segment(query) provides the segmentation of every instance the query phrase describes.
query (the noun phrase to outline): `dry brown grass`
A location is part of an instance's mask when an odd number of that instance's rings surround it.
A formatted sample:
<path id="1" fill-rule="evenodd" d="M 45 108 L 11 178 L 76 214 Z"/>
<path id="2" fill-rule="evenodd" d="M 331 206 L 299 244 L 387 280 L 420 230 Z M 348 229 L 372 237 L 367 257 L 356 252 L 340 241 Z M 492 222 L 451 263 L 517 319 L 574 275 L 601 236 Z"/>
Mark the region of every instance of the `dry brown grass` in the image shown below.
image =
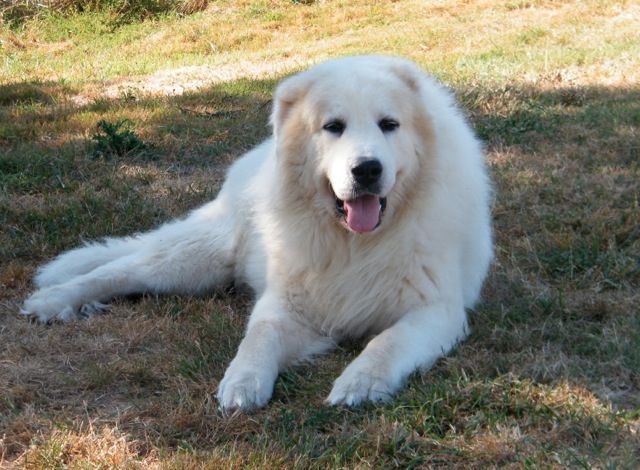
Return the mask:
<path id="1" fill-rule="evenodd" d="M 640 272 L 639 61 L 640 8 L 633 2 L 572 1 L 308 2 L 212 1 L 204 14 L 104 28 L 100 14 L 50 19 L 39 17 L 18 30 L 1 29 L 0 102 L 0 402 L 0 466 L 39 468 L 98 468 L 431 467 L 633 467 L 640 458 L 640 323 L 638 316 Z M 473 333 L 455 354 L 438 363 L 432 371 L 417 375 L 391 405 L 350 410 L 327 408 L 321 403 L 338 373 L 358 351 L 358 344 L 282 375 L 270 406 L 252 415 L 221 416 L 212 395 L 239 341 L 250 302 L 247 293 L 222 292 L 203 299 L 146 297 L 118 300 L 108 315 L 68 325 L 34 326 L 15 313 L 30 289 L 33 272 L 40 263 L 82 240 L 143 230 L 181 214 L 215 195 L 227 164 L 266 135 L 270 93 L 279 75 L 332 55 L 369 51 L 397 53 L 414 59 L 452 84 L 486 145 L 496 187 L 495 217 L 497 257 L 482 303 L 471 317 Z M 100 118 L 112 122 L 127 118 L 147 147 L 143 153 L 108 159 L 92 157 L 91 137 Z"/>

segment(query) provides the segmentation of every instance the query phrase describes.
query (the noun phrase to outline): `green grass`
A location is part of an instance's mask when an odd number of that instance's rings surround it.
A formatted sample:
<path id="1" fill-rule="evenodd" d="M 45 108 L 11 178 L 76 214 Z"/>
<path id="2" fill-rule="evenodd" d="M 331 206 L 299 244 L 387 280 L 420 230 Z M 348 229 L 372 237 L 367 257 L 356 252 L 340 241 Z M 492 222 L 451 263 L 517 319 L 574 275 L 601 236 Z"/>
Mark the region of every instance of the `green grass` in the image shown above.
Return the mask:
<path id="1" fill-rule="evenodd" d="M 0 390 L 0 465 L 33 468 L 148 467 L 185 468 L 268 467 L 313 468 L 533 467 L 633 468 L 640 458 L 640 326 L 637 287 L 640 283 L 640 139 L 638 7 L 632 2 L 580 2 L 526 1 L 497 2 L 233 1 L 219 0 L 202 12 L 184 16 L 170 11 L 123 20 L 104 7 L 81 13 L 37 12 L 36 16 L 0 27 Z M 480 304 L 470 316 L 472 335 L 428 372 L 416 374 L 390 404 L 347 409 L 324 406 L 332 382 L 362 347 L 357 343 L 280 375 L 271 404 L 252 415 L 222 416 L 212 395 L 236 349 L 252 302 L 247 293 L 233 290 L 202 298 L 146 296 L 115 301 L 110 313 L 86 322 L 52 326 L 32 325 L 16 314 L 38 265 L 81 241 L 147 230 L 216 196 L 228 164 L 267 136 L 271 93 L 278 79 L 325 57 L 364 52 L 396 53 L 413 59 L 451 85 L 485 145 L 496 189 L 494 209 L 497 257 Z M 129 135 L 145 145 L 96 159 L 96 143 L 112 146 Z M 100 122 L 129 124 L 109 133 L 97 127 Z"/>

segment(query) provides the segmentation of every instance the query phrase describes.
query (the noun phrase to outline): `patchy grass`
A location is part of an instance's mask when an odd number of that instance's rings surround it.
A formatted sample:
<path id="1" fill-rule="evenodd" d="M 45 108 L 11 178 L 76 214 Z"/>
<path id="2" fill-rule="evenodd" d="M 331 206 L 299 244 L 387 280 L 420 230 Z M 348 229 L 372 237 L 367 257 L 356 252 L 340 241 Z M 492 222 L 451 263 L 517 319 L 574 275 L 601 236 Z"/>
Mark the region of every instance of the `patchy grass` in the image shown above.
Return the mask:
<path id="1" fill-rule="evenodd" d="M 640 458 L 640 294 L 640 160 L 639 9 L 633 2 L 573 1 L 364 2 L 220 1 L 193 15 L 162 14 L 131 21 L 114 21 L 113 13 L 103 9 L 64 15 L 43 12 L 0 31 L 0 400 L 0 466 L 35 468 L 139 467 L 194 468 L 248 467 L 339 468 L 370 467 L 633 467 Z M 254 414 L 223 417 L 212 395 L 238 344 L 251 300 L 245 292 L 220 292 L 203 299 L 146 296 L 116 301 L 110 314 L 70 325 L 35 326 L 17 315 L 18 305 L 31 289 L 30 279 L 39 264 L 84 240 L 145 230 L 214 198 L 229 162 L 267 136 L 270 95 L 278 77 L 329 56 L 373 51 L 406 55 L 451 84 L 486 146 L 496 187 L 495 218 L 497 259 L 485 289 L 484 300 L 471 315 L 472 336 L 432 370 L 416 376 L 391 404 L 353 409 L 329 408 L 322 404 L 333 380 L 360 349 L 356 344 L 281 375 L 270 406 Z M 98 122 L 116 123 L 129 121 L 128 131 L 146 145 L 143 151 L 113 153 L 109 159 L 93 158 Z"/>

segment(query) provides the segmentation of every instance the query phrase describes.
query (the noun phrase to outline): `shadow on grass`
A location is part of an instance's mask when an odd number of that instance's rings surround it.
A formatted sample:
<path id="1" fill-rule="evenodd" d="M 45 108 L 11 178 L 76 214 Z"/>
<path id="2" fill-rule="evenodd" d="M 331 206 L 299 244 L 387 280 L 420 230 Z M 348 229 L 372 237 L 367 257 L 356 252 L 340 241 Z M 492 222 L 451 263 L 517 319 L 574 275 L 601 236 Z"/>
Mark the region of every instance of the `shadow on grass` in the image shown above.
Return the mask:
<path id="1" fill-rule="evenodd" d="M 221 447 L 230 456 L 237 443 L 262 456 L 271 453 L 286 462 L 300 461 L 349 466 L 368 456 L 405 465 L 462 464 L 469 461 L 510 462 L 544 459 L 538 448 L 576 464 L 566 447 L 588 461 L 627 458 L 609 445 L 617 439 L 635 443 L 623 415 L 607 409 L 606 399 L 623 410 L 635 409 L 640 388 L 640 327 L 635 316 L 632 286 L 640 282 L 638 212 L 640 89 L 570 88 L 547 90 L 517 87 L 493 90 L 469 89 L 458 93 L 488 151 L 497 190 L 495 213 L 498 259 L 485 289 L 485 299 L 471 318 L 473 336 L 430 372 L 413 377 L 409 387 L 388 406 L 368 406 L 352 411 L 321 406 L 332 381 L 355 353 L 346 350 L 284 374 L 277 385 L 273 404 L 252 417 L 221 418 L 210 397 L 239 340 L 243 321 L 225 310 L 246 312 L 248 305 L 223 294 L 210 300 L 144 298 L 136 304 L 119 303 L 117 309 L 141 316 L 151 332 L 158 320 L 165 326 L 138 340 L 138 321 L 127 313 L 89 325 L 36 327 L 37 338 L 25 339 L 12 332 L 32 327 L 11 319 L 4 349 L 13 365 L 44 352 L 43 339 L 111 334 L 131 346 L 114 349 L 101 343 L 85 355 L 63 348 L 55 354 L 72 356 L 74 371 L 51 360 L 34 369 L 10 369 L 23 374 L 20 380 L 5 374 L 1 432 L 14 437 L 11 453 L 21 453 L 49 418 L 55 423 L 87 419 L 116 424 L 132 436 L 159 447 L 208 450 Z M 118 100 L 98 99 L 84 106 L 71 105 L 74 89 L 59 84 L 27 83 L 0 86 L 0 272 L 7 299 L 18 301 L 27 289 L 33 266 L 79 241 L 143 230 L 179 215 L 215 196 L 228 163 L 266 137 L 270 95 L 275 81 L 242 81 L 218 85 L 179 97 L 148 98 L 129 93 Z M 146 152 L 108 159 L 92 157 L 91 136 L 99 119 L 115 120 L 126 118 L 147 146 Z M 528 438 L 503 443 L 500 429 L 519 428 Z M 116 417 L 109 410 L 121 405 L 137 407 L 138 411 Z M 479 440 L 478 433 L 493 436 L 495 455 Z M 79 396 L 60 407 L 59 396 L 73 393 Z M 466 447 L 459 444 L 466 434 L 471 436 Z"/>
<path id="2" fill-rule="evenodd" d="M 28 259 L 38 252 L 50 256 L 63 249 L 77 244 L 80 238 L 91 239 L 110 234 L 121 235 L 149 228 L 169 218 L 178 216 L 215 195 L 223 177 L 224 170 L 236 156 L 249 149 L 268 134 L 267 118 L 272 82 L 240 81 L 184 96 L 169 98 L 137 98 L 129 94 L 117 100 L 98 99 L 87 105 L 76 107 L 69 100 L 72 90 L 52 84 L 25 84 L 0 86 L 0 102 L 8 104 L 0 107 L 0 140 L 4 150 L 0 156 L 0 186 L 6 196 L 0 207 L 0 254 L 7 259 Z M 144 150 L 119 157 L 97 158 L 94 152 L 95 143 L 92 136 L 98 132 L 96 125 L 100 120 L 116 122 L 124 118 L 131 122 L 133 130 L 146 144 Z"/>

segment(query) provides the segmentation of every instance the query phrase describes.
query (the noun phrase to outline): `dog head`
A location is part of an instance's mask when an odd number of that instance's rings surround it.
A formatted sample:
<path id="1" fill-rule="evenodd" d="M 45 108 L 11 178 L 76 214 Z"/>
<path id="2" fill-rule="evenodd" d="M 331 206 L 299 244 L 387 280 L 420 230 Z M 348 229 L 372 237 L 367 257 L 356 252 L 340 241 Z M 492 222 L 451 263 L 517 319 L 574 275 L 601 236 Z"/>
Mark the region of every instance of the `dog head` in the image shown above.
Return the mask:
<path id="1" fill-rule="evenodd" d="M 318 211 L 329 215 L 347 230 L 358 233 L 372 232 L 392 217 L 406 200 L 419 172 L 425 149 L 425 140 L 430 136 L 430 120 L 426 114 L 420 94 L 421 72 L 411 63 L 397 58 L 366 56 L 339 59 L 326 62 L 285 80 L 276 91 L 272 118 L 278 158 L 283 166 L 283 171 L 292 179 L 286 187 L 296 186 L 300 191 L 300 197 L 310 201 Z"/>

